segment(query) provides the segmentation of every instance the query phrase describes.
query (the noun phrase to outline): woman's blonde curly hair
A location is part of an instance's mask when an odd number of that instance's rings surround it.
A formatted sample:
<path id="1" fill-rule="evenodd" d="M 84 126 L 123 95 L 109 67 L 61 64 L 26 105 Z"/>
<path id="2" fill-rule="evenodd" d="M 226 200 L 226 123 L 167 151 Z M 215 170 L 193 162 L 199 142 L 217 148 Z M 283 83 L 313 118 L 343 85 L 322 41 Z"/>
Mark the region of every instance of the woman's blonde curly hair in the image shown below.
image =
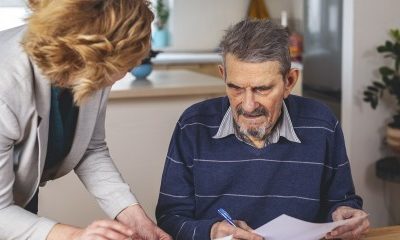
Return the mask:
<path id="1" fill-rule="evenodd" d="M 74 101 L 79 105 L 93 92 L 111 84 L 113 75 L 123 73 L 139 64 L 148 53 L 150 48 L 151 24 L 154 15 L 149 8 L 148 0 L 29 0 L 33 13 L 28 19 L 28 27 L 27 32 L 22 42 L 23 47 L 28 54 L 50 80 L 53 85 L 71 88 L 74 95 Z"/>

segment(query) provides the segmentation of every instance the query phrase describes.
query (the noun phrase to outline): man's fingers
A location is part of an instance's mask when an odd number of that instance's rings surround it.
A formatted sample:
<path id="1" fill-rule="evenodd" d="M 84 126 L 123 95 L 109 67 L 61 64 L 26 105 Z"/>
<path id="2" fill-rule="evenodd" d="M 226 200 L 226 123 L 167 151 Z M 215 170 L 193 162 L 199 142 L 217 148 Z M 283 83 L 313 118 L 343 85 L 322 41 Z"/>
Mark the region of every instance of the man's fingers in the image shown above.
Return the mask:
<path id="1" fill-rule="evenodd" d="M 260 236 L 254 233 L 249 232 L 240 228 L 235 228 L 233 234 L 233 238 L 241 239 L 252 240 L 262 240 L 264 239 Z"/>
<path id="2" fill-rule="evenodd" d="M 344 206 L 337 208 L 332 214 L 332 219 L 335 221 L 347 219 L 351 218 L 362 217 L 367 217 L 368 215 L 367 213 L 363 211 L 358 209 L 354 209 L 350 207 Z"/>
<path id="3" fill-rule="evenodd" d="M 361 237 L 361 235 L 367 232 L 369 227 L 369 221 L 365 219 L 362 221 L 358 221 L 353 224 L 351 224 L 339 227 L 335 229 L 331 232 L 326 235 L 328 239 L 332 238 L 351 239 L 357 239 Z"/>
<path id="4" fill-rule="evenodd" d="M 332 217 L 334 221 L 337 221 L 347 219 L 352 217 L 356 215 L 354 214 L 357 214 L 357 211 L 354 211 L 354 209 L 347 207 L 340 207 L 335 211 L 333 212 Z"/>
<path id="5" fill-rule="evenodd" d="M 238 220 L 234 222 L 236 223 L 235 224 L 240 228 L 249 232 L 253 231 L 253 229 L 246 224 L 246 222 Z"/>
<path id="6" fill-rule="evenodd" d="M 217 222 L 214 224 L 213 225 L 211 229 L 211 239 L 223 237 L 230 235 L 231 235 L 235 228 L 225 221 L 221 221 L 223 222 Z"/>
<path id="7" fill-rule="evenodd" d="M 350 222 L 345 225 L 339 227 L 332 231 L 333 235 L 340 235 L 346 232 L 352 231 L 352 230 L 357 228 L 361 223 L 362 222 L 356 221 L 352 222 Z"/>
<path id="8" fill-rule="evenodd" d="M 360 239 L 362 235 L 365 231 L 366 230 L 363 225 L 361 225 L 355 229 L 352 230 L 344 233 L 340 235 L 334 237 L 336 238 L 334 239 L 338 238 L 346 240 L 348 239 L 348 240 L 352 239 L 350 240 Z"/>
<path id="9" fill-rule="evenodd" d="M 369 221 L 363 221 L 360 225 L 356 226 L 358 227 L 352 230 L 350 235 L 350 239 L 359 239 L 362 235 L 363 234 L 367 232 L 369 227 Z M 346 236 L 344 236 L 342 237 L 346 239 Z"/>
<path id="10" fill-rule="evenodd" d="M 255 233 L 252 232 L 252 228 L 251 228 L 243 221 L 235 221 L 235 225 L 238 227 L 235 227 L 231 225 L 227 222 L 225 221 L 221 221 L 223 222 L 218 222 L 213 225 L 211 231 L 211 239 L 215 238 L 224 237 L 231 235 L 232 235 L 234 240 L 263 240 L 263 237 L 260 236 Z"/>

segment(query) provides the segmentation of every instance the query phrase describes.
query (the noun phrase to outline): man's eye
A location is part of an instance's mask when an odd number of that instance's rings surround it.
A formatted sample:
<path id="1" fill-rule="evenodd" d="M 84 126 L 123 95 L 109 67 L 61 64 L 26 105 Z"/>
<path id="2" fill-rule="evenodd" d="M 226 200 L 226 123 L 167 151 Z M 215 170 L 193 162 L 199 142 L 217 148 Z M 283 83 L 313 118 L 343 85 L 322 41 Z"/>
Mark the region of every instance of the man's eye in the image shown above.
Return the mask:
<path id="1" fill-rule="evenodd" d="M 244 90 L 240 87 L 232 84 L 228 84 L 228 88 L 236 92 L 238 92 L 242 90 Z"/>
<path id="2" fill-rule="evenodd" d="M 263 88 L 265 87 L 260 87 L 262 88 L 257 88 L 253 90 L 257 93 L 264 94 L 266 94 L 272 89 L 268 87 Z"/>

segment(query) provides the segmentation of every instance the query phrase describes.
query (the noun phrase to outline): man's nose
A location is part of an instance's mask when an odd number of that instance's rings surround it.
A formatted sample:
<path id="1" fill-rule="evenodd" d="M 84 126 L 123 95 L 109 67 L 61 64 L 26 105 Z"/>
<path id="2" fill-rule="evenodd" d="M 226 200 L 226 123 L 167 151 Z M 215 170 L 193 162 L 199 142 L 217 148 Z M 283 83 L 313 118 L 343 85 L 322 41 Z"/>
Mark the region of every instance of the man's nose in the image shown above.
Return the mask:
<path id="1" fill-rule="evenodd" d="M 242 106 L 242 107 L 245 112 L 250 113 L 254 111 L 258 106 L 258 104 L 255 100 L 255 94 L 249 89 L 248 88 L 245 92 L 243 101 Z"/>

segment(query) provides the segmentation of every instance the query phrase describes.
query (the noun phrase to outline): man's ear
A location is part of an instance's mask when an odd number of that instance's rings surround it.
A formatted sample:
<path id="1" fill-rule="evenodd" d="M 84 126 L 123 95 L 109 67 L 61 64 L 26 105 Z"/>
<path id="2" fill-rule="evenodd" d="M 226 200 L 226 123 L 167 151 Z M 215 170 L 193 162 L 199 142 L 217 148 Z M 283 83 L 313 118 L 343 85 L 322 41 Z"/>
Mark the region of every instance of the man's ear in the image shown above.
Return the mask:
<path id="1" fill-rule="evenodd" d="M 299 70 L 297 69 L 290 69 L 289 74 L 288 72 L 287 76 L 285 80 L 285 83 L 284 98 L 287 98 L 291 92 L 295 85 L 298 79 L 299 74 Z"/>
<path id="2" fill-rule="evenodd" d="M 219 72 L 223 80 L 225 81 L 226 77 L 225 79 L 225 75 L 224 66 L 220 64 L 221 65 L 218 65 Z"/>

